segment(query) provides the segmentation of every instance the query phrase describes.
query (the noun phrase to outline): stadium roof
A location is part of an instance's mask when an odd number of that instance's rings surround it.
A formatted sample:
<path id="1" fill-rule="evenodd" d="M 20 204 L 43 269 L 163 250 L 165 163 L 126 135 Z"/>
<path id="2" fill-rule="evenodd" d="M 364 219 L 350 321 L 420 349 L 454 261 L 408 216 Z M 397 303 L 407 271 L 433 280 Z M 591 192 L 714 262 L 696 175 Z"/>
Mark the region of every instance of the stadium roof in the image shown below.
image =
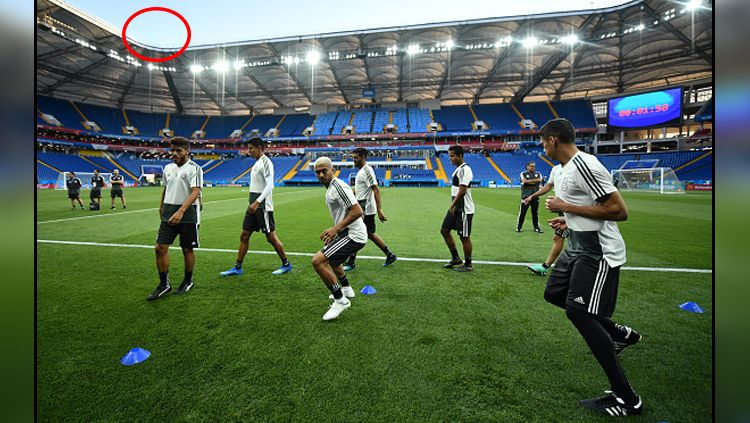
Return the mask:
<path id="1" fill-rule="evenodd" d="M 304 108 L 314 105 L 370 104 L 374 100 L 364 96 L 364 89 L 372 88 L 379 103 L 438 99 L 444 104 L 475 102 L 484 103 L 592 97 L 711 78 L 713 71 L 713 34 L 711 2 L 701 5 L 668 0 L 636 1 L 607 9 L 430 24 L 239 42 L 229 44 L 191 47 L 176 60 L 153 64 L 130 57 L 121 40 L 119 30 L 53 0 L 36 0 L 37 43 L 37 94 L 123 108 L 196 114 L 245 114 L 279 108 Z M 163 58 L 173 52 L 129 41 L 139 53 Z"/>

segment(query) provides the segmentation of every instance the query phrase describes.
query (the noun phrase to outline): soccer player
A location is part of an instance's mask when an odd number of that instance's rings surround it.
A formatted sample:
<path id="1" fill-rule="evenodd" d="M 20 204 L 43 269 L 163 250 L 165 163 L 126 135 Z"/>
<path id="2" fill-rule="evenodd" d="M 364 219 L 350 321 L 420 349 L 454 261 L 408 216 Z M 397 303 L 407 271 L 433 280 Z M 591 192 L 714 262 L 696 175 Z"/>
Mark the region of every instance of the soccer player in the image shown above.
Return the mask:
<path id="1" fill-rule="evenodd" d="M 443 266 L 447 268 L 453 268 L 458 265 L 454 270 L 461 272 L 468 272 L 473 271 L 472 260 L 472 253 L 473 247 L 470 237 L 475 206 L 471 194 L 471 184 L 473 177 L 472 169 L 463 161 L 464 151 L 463 147 L 459 145 L 454 145 L 449 148 L 449 158 L 452 164 L 456 167 L 452 175 L 452 181 L 451 192 L 452 202 L 442 223 L 441 233 L 450 251 L 452 257 L 450 261 Z M 463 247 L 464 261 L 460 259 L 454 240 L 451 234 L 451 230 L 455 230 L 459 236 Z"/>
<path id="2" fill-rule="evenodd" d="M 114 169 L 112 175 L 110 176 L 111 196 L 111 209 L 115 209 L 115 198 L 118 197 L 120 198 L 123 209 L 127 208 L 126 207 L 126 202 L 125 197 L 123 191 L 124 181 L 124 177 L 120 174 L 118 169 Z"/>
<path id="3" fill-rule="evenodd" d="M 385 262 L 382 266 L 389 266 L 397 260 L 397 257 L 390 251 L 381 237 L 375 233 L 376 229 L 375 214 L 377 213 L 378 219 L 382 222 L 386 222 L 387 218 L 382 211 L 380 193 L 376 176 L 372 167 L 365 162 L 368 154 L 367 149 L 359 147 L 353 150 L 351 156 L 352 159 L 359 170 L 356 175 L 355 182 L 355 194 L 358 202 L 364 212 L 364 217 L 363 219 L 367 229 L 368 237 L 386 256 Z M 344 271 L 349 271 L 355 268 L 355 264 L 356 254 L 352 254 L 344 266 Z"/>
<path id="4" fill-rule="evenodd" d="M 345 310 L 351 306 L 350 298 L 355 297 L 355 293 L 348 280 L 342 264 L 350 255 L 355 253 L 365 246 L 367 239 L 367 230 L 362 219 L 363 211 L 361 207 L 357 202 L 352 190 L 349 185 L 340 179 L 334 177 L 334 171 L 331 160 L 326 157 L 319 157 L 314 164 L 315 173 L 319 181 L 327 187 L 326 196 L 326 202 L 333 221 L 334 225 L 321 233 L 320 238 L 325 246 L 313 256 L 312 264 L 316 271 L 330 291 L 333 301 L 329 309 L 323 316 L 323 320 L 331 320 L 336 318 Z"/>
<path id="5" fill-rule="evenodd" d="M 175 137 L 170 140 L 170 151 L 173 162 L 164 167 L 163 179 L 164 189 L 161 197 L 159 210 L 161 221 L 155 248 L 157 268 L 160 280 L 159 284 L 147 299 L 151 301 L 160 298 L 172 290 L 168 277 L 169 265 L 169 257 L 168 248 L 179 234 L 184 259 L 184 277 L 175 294 L 185 294 L 194 286 L 192 276 L 195 264 L 194 248 L 199 247 L 199 239 L 196 202 L 200 194 L 203 181 L 203 172 L 201 167 L 188 158 L 189 142 L 185 137 Z"/>
<path id="6" fill-rule="evenodd" d="M 546 208 L 553 212 L 562 212 L 564 216 L 551 219 L 550 224 L 554 229 L 569 229 L 568 247 L 560 256 L 551 272 L 544 294 L 545 300 L 565 310 L 568 318 L 580 333 L 610 381 L 610 391 L 605 391 L 605 396 L 579 401 L 583 407 L 613 416 L 642 414 L 643 403 L 631 386 L 618 360 L 618 355 L 623 349 L 640 341 L 641 337 L 635 330 L 609 320 L 615 309 L 618 290 L 620 266 L 626 262 L 626 248 L 616 222 L 627 220 L 628 210 L 623 198 L 613 184 L 610 172 L 593 156 L 580 151 L 575 144 L 575 129 L 567 119 L 552 119 L 539 130 L 546 154 L 563 165 L 562 173 L 555 179 L 557 196 L 546 199 Z"/>
<path id="7" fill-rule="evenodd" d="M 255 137 L 249 140 L 249 153 L 256 161 L 251 170 L 249 205 L 246 211 L 243 223 L 237 257 L 235 265 L 228 270 L 220 273 L 221 276 L 243 275 L 242 265 L 249 246 L 250 237 L 253 232 L 261 231 L 265 236 L 268 243 L 272 245 L 281 261 L 281 266 L 272 272 L 275 275 L 286 273 L 292 270 L 292 265 L 288 260 L 282 243 L 276 234 L 273 208 L 272 191 L 274 187 L 274 167 L 272 161 L 263 153 L 264 143 L 261 138 Z"/>
<path id="8" fill-rule="evenodd" d="M 80 179 L 76 177 L 75 172 L 70 171 L 68 175 L 66 182 L 66 186 L 68 190 L 68 198 L 70 199 L 72 208 L 71 210 L 75 210 L 75 202 L 77 201 L 80 205 L 81 209 L 85 209 L 80 198 L 80 189 L 82 185 Z"/>
<path id="9" fill-rule="evenodd" d="M 94 169 L 94 174 L 91 179 L 91 187 L 90 198 L 92 202 L 96 204 L 96 210 L 100 209 L 101 203 L 100 205 L 102 196 L 101 191 L 105 184 L 104 178 L 100 174 L 98 169 Z"/>
<path id="10" fill-rule="evenodd" d="M 534 228 L 534 232 L 542 233 L 538 220 L 538 211 L 539 203 L 537 198 L 535 198 L 526 204 L 523 200 L 538 190 L 542 180 L 542 175 L 536 171 L 534 162 L 528 162 L 526 165 L 526 172 L 522 172 L 520 175 L 520 179 L 522 184 L 521 195 L 521 201 L 516 231 L 521 233 L 529 205 L 531 206 L 532 216 L 532 220 Z"/>
<path id="11" fill-rule="evenodd" d="M 541 264 L 536 264 L 527 266 L 531 271 L 539 275 L 544 276 L 548 270 L 562 252 L 564 241 L 567 231 L 555 229 L 553 237 L 553 245 L 545 262 Z M 541 196 L 544 195 L 554 188 L 555 184 L 555 180 L 559 175 L 562 169 L 562 165 L 558 164 L 551 169 L 549 178 L 546 184 L 536 192 L 527 197 L 522 200 L 523 204 L 528 205 L 531 201 L 536 200 Z"/>

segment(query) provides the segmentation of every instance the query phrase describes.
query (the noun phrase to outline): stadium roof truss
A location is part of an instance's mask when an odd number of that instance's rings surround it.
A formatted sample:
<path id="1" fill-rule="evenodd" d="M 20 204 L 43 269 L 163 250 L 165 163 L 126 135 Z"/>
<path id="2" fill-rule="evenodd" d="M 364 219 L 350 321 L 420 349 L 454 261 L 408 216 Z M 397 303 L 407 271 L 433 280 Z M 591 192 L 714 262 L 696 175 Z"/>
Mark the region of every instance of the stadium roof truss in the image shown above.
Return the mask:
<path id="1" fill-rule="evenodd" d="M 199 114 L 235 114 L 260 113 L 279 108 L 303 109 L 315 105 L 352 105 L 373 103 L 362 91 L 372 87 L 377 103 L 410 102 L 439 99 L 443 104 L 514 102 L 593 97 L 711 78 L 713 71 L 713 27 L 710 1 L 694 12 L 685 9 L 685 3 L 671 0 L 639 0 L 608 9 L 420 25 L 190 47 L 182 56 L 170 62 L 150 64 L 131 57 L 123 45 L 119 31 L 57 0 L 36 0 L 37 93 L 78 101 L 137 110 Z M 141 54 L 163 57 L 173 52 L 129 40 Z M 218 72 L 214 64 L 224 62 L 226 69 Z"/>

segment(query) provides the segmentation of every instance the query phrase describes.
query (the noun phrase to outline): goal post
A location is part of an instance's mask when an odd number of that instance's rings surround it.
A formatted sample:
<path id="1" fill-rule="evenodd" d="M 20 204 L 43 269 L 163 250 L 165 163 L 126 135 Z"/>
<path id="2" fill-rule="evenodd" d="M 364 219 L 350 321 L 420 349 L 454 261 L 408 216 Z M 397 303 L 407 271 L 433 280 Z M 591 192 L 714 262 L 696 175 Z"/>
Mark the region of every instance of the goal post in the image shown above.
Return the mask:
<path id="1" fill-rule="evenodd" d="M 95 174 L 92 172 L 76 172 L 76 177 L 80 180 L 82 185 L 80 189 L 91 189 L 91 179 Z M 59 172 L 54 188 L 60 190 L 67 190 L 67 174 L 70 172 Z M 104 178 L 105 185 L 109 183 L 109 179 L 112 174 L 107 172 L 100 172 L 99 175 Z"/>
<path id="2" fill-rule="evenodd" d="M 657 192 L 663 194 L 670 194 L 685 193 L 685 185 L 677 176 L 674 170 L 669 167 L 652 167 L 650 168 L 632 168 L 624 169 L 622 168 L 612 171 L 613 180 L 618 189 L 622 191 L 653 192 Z"/>

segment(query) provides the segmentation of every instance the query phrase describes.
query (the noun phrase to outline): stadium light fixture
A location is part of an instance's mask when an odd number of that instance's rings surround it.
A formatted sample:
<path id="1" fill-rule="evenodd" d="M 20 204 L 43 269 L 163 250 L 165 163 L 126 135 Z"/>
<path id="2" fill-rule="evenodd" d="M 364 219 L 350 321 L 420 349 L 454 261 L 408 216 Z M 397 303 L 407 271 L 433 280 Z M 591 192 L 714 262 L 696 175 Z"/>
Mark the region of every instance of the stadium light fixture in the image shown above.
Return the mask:
<path id="1" fill-rule="evenodd" d="M 190 66 L 190 71 L 195 74 L 201 73 L 203 70 L 203 66 L 196 64 L 194 64 Z"/>
<path id="2" fill-rule="evenodd" d="M 572 35 L 565 36 L 561 38 L 561 42 L 565 44 L 571 45 L 575 45 L 579 40 L 577 35 L 575 34 L 570 34 Z"/>
<path id="3" fill-rule="evenodd" d="M 527 38 L 523 40 L 523 46 L 528 49 L 530 49 L 534 47 L 538 42 L 538 40 L 534 37 L 527 37 Z"/>
<path id="4" fill-rule="evenodd" d="M 238 60 L 234 62 L 233 67 L 235 70 L 239 70 L 243 68 L 245 65 L 246 64 L 242 61 Z"/>
<path id="5" fill-rule="evenodd" d="M 316 65 L 320 60 L 321 59 L 320 54 L 317 50 L 310 50 L 306 55 L 306 61 L 312 65 Z"/>
<path id="6" fill-rule="evenodd" d="M 150 62 L 147 66 L 147 68 L 151 71 L 155 69 L 157 67 L 151 63 Z"/>
<path id="7" fill-rule="evenodd" d="M 688 11 L 694 11 L 702 6 L 702 0 L 691 0 L 686 4 L 685 9 Z"/>
<path id="8" fill-rule="evenodd" d="M 216 71 L 220 73 L 224 73 L 229 69 L 229 65 L 228 62 L 224 61 L 219 61 L 214 64 L 212 68 Z"/>
<path id="9" fill-rule="evenodd" d="M 420 48 L 419 44 L 412 44 L 408 46 L 407 50 L 407 54 L 411 56 L 416 54 L 419 52 Z"/>
<path id="10" fill-rule="evenodd" d="M 450 40 L 446 41 L 445 46 L 448 50 L 452 50 L 455 45 L 454 41 L 452 39 L 448 39 Z"/>
<path id="11" fill-rule="evenodd" d="M 645 29 L 645 25 L 644 24 L 640 24 L 635 28 L 639 31 L 643 31 Z"/>

